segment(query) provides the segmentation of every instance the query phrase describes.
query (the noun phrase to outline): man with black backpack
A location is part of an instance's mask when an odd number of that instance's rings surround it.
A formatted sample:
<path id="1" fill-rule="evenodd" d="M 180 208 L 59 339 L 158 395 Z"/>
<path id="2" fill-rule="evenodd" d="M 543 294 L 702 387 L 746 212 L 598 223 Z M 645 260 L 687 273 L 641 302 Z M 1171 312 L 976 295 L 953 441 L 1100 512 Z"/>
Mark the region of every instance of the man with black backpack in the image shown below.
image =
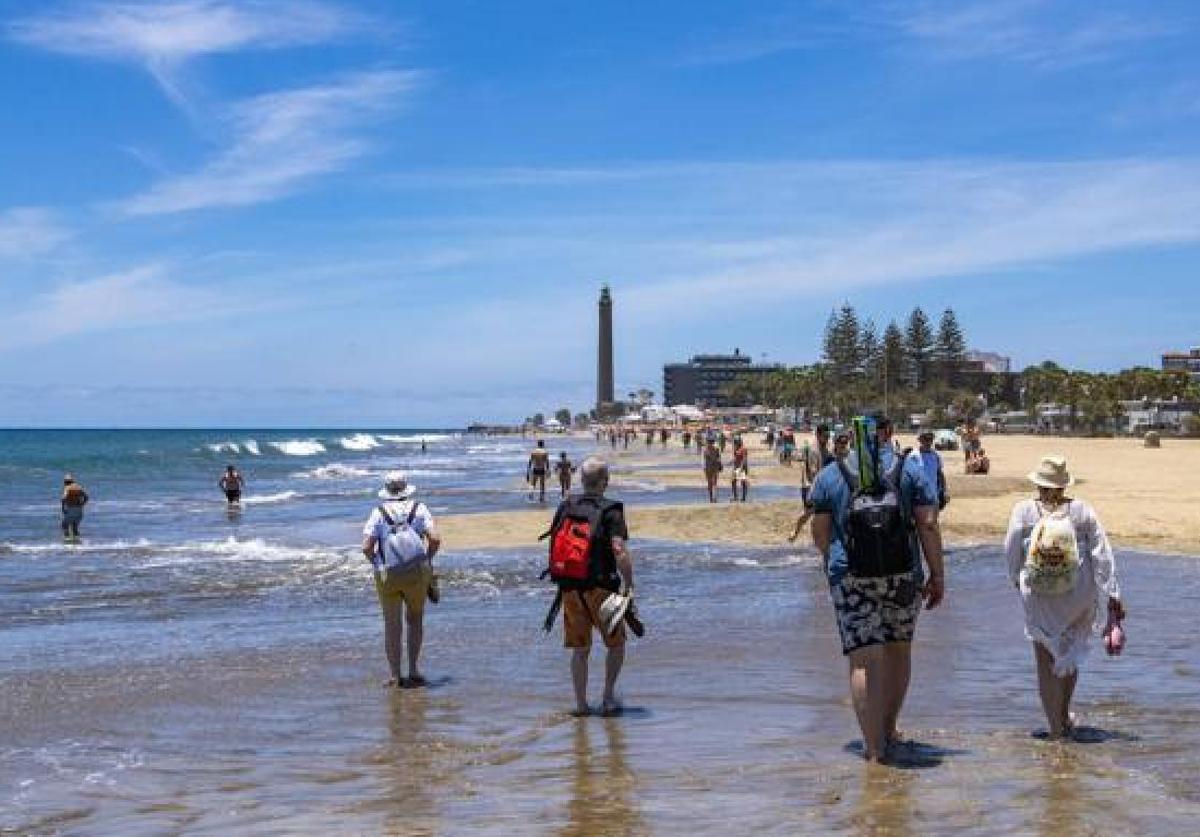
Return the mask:
<path id="1" fill-rule="evenodd" d="M 560 606 L 563 614 L 564 646 L 572 651 L 571 670 L 576 702 L 575 714 L 581 716 L 591 712 L 587 700 L 588 661 L 594 628 L 599 632 L 607 650 L 601 715 L 618 715 L 621 707 L 614 690 L 625 658 L 626 622 L 640 635 L 641 627 L 633 611 L 633 566 L 627 543 L 628 534 L 622 504 L 604 497 L 609 479 L 608 464 L 596 457 L 588 457 L 579 468 L 584 494 L 569 497 L 559 506 L 547 535 L 550 539 L 549 577 L 559 589 L 544 625 L 545 630 L 551 630 Z"/>
<path id="2" fill-rule="evenodd" d="M 388 472 L 384 478 L 384 487 L 377 493 L 381 502 L 372 512 L 364 526 L 362 552 L 373 567 L 375 585 L 384 620 L 385 649 L 392 677 L 387 685 L 402 688 L 417 688 L 427 684 L 418 667 L 423 637 L 423 616 L 426 599 L 437 603 L 439 594 L 436 579 L 432 573 L 431 561 L 442 543 L 427 505 L 414 498 L 415 489 L 401 472 Z M 403 677 L 402 654 L 405 625 L 407 629 L 408 677 Z"/>
<path id="3" fill-rule="evenodd" d="M 886 758 L 889 747 L 901 743 L 896 723 L 908 688 L 911 666 L 911 643 L 923 599 L 927 610 L 938 606 L 944 595 L 944 572 L 936 487 L 929 485 L 917 460 L 893 448 L 891 422 L 883 416 L 871 420 L 855 419 L 858 434 L 856 455 L 826 465 L 818 474 L 809 496 L 814 508 L 812 527 L 813 541 L 823 555 L 843 648 L 849 662 L 851 699 L 863 736 L 866 759 L 878 763 Z M 922 555 L 928 566 L 928 574 L 922 565 Z"/>

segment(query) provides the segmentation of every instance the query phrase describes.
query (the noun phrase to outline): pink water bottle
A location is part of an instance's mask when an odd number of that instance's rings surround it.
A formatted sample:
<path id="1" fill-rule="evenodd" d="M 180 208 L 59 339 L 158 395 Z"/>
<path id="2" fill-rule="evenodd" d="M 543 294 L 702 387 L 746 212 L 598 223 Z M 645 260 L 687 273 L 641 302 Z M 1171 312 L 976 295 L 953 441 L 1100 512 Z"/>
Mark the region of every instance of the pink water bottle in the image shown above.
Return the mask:
<path id="1" fill-rule="evenodd" d="M 1107 623 L 1103 633 L 1103 639 L 1106 651 L 1111 656 L 1119 655 L 1125 646 L 1126 636 L 1121 622 L 1124 615 L 1124 609 L 1117 600 L 1110 600 Z"/>

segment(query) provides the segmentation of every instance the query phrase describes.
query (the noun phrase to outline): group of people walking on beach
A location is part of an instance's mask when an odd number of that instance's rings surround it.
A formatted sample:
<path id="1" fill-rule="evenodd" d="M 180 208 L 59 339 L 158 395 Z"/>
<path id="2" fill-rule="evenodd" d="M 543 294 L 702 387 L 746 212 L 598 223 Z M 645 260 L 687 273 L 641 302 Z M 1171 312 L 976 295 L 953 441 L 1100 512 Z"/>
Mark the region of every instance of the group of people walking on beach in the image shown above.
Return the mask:
<path id="1" fill-rule="evenodd" d="M 807 524 L 821 557 L 842 650 L 848 662 L 850 697 L 868 761 L 884 761 L 904 743 L 899 718 L 911 681 L 911 650 L 921 609 L 935 610 L 946 598 L 946 572 L 939 518 L 949 499 L 940 457 L 932 448 L 933 433 L 920 433 L 918 450 L 899 450 L 886 416 L 855 419 L 852 432 L 817 426 L 813 445 L 805 443 L 800 451 L 802 509 L 789 539 L 794 541 Z M 1027 475 L 1037 494 L 1014 505 L 1003 544 L 1008 579 L 1021 598 L 1026 635 L 1033 649 L 1039 695 L 1051 739 L 1071 739 L 1076 725 L 1071 706 L 1080 668 L 1095 634 L 1100 634 L 1110 655 L 1122 652 L 1125 612 L 1112 547 L 1095 510 L 1067 491 L 1075 483 L 1064 456 L 1048 455 Z M 590 649 L 596 634 L 606 648 L 601 714 L 621 712 L 616 686 L 624 664 L 627 632 L 644 633 L 634 602 L 634 565 L 623 504 L 608 497 L 609 465 L 593 454 L 576 467 L 564 451 L 555 463 L 540 441 L 528 462 L 526 478 L 545 496 L 545 480 L 552 468 L 559 477 L 561 501 L 544 537 L 550 542 L 546 574 L 558 590 L 543 627 L 549 632 L 561 611 L 577 716 L 590 713 L 587 688 Z M 432 514 L 403 472 L 387 472 L 375 506 L 363 526 L 361 552 L 371 565 L 384 628 L 384 645 L 393 687 L 412 688 L 427 685 L 420 666 L 426 602 L 438 603 L 441 595 L 432 563 L 443 543 Z M 61 497 L 63 535 L 76 540 L 89 493 L 68 473 Z M 745 500 L 750 460 L 741 437 L 733 436 L 734 496 Z M 710 501 L 714 501 L 721 460 L 717 437 L 708 434 L 702 446 Z M 238 503 L 245 480 L 232 465 L 219 481 L 230 505 Z M 573 474 L 579 473 L 582 492 L 571 493 Z"/>
<path id="2" fill-rule="evenodd" d="M 842 649 L 848 661 L 849 689 L 867 760 L 881 763 L 905 744 L 898 722 L 911 680 L 911 651 L 921 610 L 935 610 L 946 598 L 946 570 L 938 515 L 950 500 L 931 432 L 920 434 L 918 451 L 897 449 L 890 420 L 878 416 L 855 422 L 855 435 L 818 425 L 814 446 L 801 452 L 803 509 L 791 539 L 807 524 L 821 556 Z M 1074 730 L 1071 700 L 1092 635 L 1102 633 L 1109 654 L 1119 654 L 1124 644 L 1123 607 L 1111 545 L 1093 508 L 1066 493 L 1074 481 L 1062 456 L 1046 456 L 1029 475 L 1037 495 L 1014 506 L 1004 543 L 1008 579 L 1021 596 L 1026 635 L 1033 645 L 1039 694 L 1051 739 L 1070 739 Z M 640 636 L 642 628 L 633 603 L 633 567 L 623 506 L 605 496 L 610 474 L 604 461 L 592 455 L 581 464 L 582 494 L 571 495 L 567 486 L 546 537 L 551 541 L 548 574 L 559 590 L 544 627 L 549 631 L 561 607 L 577 716 L 591 712 L 587 699 L 588 655 L 596 633 L 607 649 L 601 713 L 619 713 L 616 684 L 624 663 L 627 625 Z M 384 613 L 385 645 L 394 685 L 417 686 L 425 683 L 418 666 L 425 601 L 436 600 L 436 583 L 428 564 L 442 543 L 427 508 L 416 499 L 403 474 L 388 474 L 379 505 L 364 527 L 363 553 L 376 569 L 376 590 Z M 401 668 L 401 639 L 407 627 L 408 669 Z M 530 459 L 530 474 L 539 460 L 548 471 L 549 455 Z"/>

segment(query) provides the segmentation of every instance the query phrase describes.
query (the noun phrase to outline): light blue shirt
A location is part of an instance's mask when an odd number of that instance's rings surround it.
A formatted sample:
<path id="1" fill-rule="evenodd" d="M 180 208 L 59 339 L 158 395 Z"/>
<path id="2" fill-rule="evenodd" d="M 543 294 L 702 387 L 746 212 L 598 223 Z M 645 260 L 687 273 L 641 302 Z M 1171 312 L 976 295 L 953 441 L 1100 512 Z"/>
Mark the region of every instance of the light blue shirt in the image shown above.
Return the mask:
<path id="1" fill-rule="evenodd" d="M 940 456 L 936 450 L 924 451 L 918 450 L 913 453 L 913 457 L 919 457 L 921 461 L 926 479 L 929 485 L 933 488 L 935 495 L 937 494 L 938 480 L 938 474 L 942 467 Z"/>
<path id="2" fill-rule="evenodd" d="M 809 498 L 815 513 L 828 513 L 832 515 L 833 529 L 826 571 L 830 585 L 837 583 L 849 572 L 845 544 L 845 532 L 852 492 L 836 462 L 824 467 L 815 478 Z M 938 506 L 936 484 L 928 483 L 922 465 L 917 458 L 909 456 L 905 461 L 900 478 L 900 495 L 906 514 L 912 519 L 914 506 Z M 884 446 L 881 452 L 881 470 L 885 472 L 892 467 L 897 453 L 889 446 Z M 919 540 L 914 531 L 911 536 L 913 556 L 921 556 Z M 923 570 L 919 558 L 913 566 L 918 584 L 923 582 Z M 845 463 L 853 475 L 858 466 L 852 454 Z"/>

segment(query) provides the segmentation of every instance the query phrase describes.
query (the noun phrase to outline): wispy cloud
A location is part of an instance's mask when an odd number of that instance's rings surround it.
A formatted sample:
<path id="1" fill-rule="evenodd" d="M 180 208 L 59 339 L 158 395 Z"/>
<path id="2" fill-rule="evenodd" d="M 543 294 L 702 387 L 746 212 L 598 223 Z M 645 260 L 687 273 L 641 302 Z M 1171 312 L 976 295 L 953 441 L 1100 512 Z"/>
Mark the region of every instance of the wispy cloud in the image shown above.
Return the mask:
<path id="1" fill-rule="evenodd" d="M 942 0 L 928 0 L 916 7 L 898 6 L 893 20 L 900 30 L 943 57 L 951 59 L 997 58 L 1026 64 L 1045 69 L 1061 69 L 1110 60 L 1131 45 L 1172 35 L 1176 29 L 1153 15 L 1154 6 L 1109 4 L 1106 8 L 1095 3 L 1052 3 L 1045 0 L 987 0 L 971 3 Z"/>
<path id="2" fill-rule="evenodd" d="M 17 259 L 33 257 L 50 251 L 70 237 L 70 231 L 58 221 L 56 215 L 48 209 L 37 207 L 17 207 L 0 212 L 0 259 Z"/>
<path id="3" fill-rule="evenodd" d="M 0 348 L 53 342 L 80 334 L 150 326 L 205 318 L 237 306 L 211 292 L 186 286 L 173 279 L 165 265 L 154 263 L 95 278 L 65 283 L 32 298 L 24 309 L 6 313 L 0 320 Z"/>
<path id="4" fill-rule="evenodd" d="M 1194 21 L 1170 18 L 1154 6 L 1130 0 L 1115 0 L 1104 5 L 1084 0 L 918 0 L 865 0 L 859 3 L 838 5 L 818 2 L 797 11 L 749 18 L 736 29 L 710 33 L 680 50 L 673 63 L 682 67 L 744 63 L 796 51 L 821 49 L 856 41 L 885 46 L 917 45 L 922 54 L 946 60 L 995 59 L 1051 70 L 1108 62 L 1138 44 L 1167 37 L 1194 28 Z"/>
<path id="5" fill-rule="evenodd" d="M 422 75 L 414 71 L 374 71 L 351 76 L 328 84 L 262 95 L 232 106 L 224 119 L 232 138 L 228 147 L 197 172 L 165 178 L 143 193 L 118 204 L 121 212 L 130 216 L 166 214 L 206 208 L 244 206 L 281 198 L 311 179 L 341 169 L 368 151 L 371 144 L 358 135 L 364 124 L 396 109 L 418 84 Z"/>
<path id="6" fill-rule="evenodd" d="M 141 63 L 174 99 L 182 98 L 175 73 L 186 61 L 204 56 L 250 49 L 269 49 L 325 43 L 362 28 L 365 21 L 355 12 L 314 0 L 249 0 L 243 3 L 226 0 L 174 0 L 170 2 L 103 2 L 77 3 L 56 11 L 44 12 L 13 21 L 7 27 L 10 37 L 21 43 L 64 54 Z"/>

